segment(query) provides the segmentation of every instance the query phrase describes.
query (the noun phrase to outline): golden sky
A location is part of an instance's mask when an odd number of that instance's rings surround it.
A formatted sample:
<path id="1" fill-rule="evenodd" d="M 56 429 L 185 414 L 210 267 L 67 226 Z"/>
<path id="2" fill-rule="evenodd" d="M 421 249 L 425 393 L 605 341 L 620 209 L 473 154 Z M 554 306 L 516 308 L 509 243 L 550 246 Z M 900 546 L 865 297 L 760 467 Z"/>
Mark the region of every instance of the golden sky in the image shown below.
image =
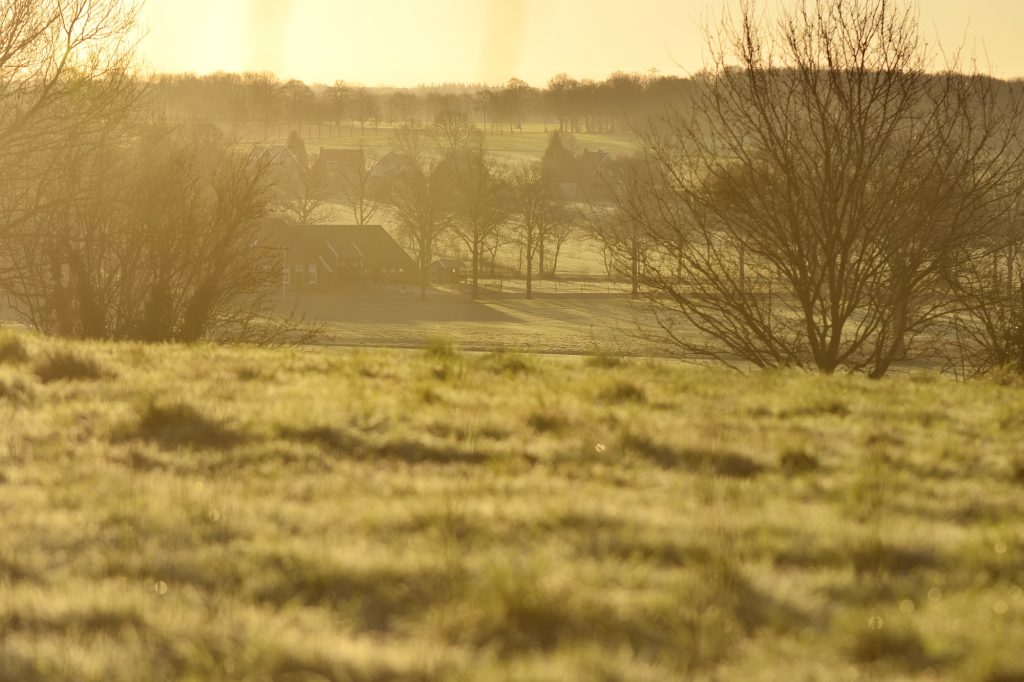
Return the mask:
<path id="1" fill-rule="evenodd" d="M 514 75 L 538 86 L 562 70 L 576 77 L 600 79 L 617 70 L 686 75 L 702 67 L 705 50 L 700 26 L 738 0 L 673 0 L 146 0 L 143 13 L 142 59 L 151 71 L 272 71 L 282 77 L 327 83 L 342 80 L 369 85 L 410 85 L 446 82 L 502 83 Z M 1024 76 L 1024 0 L 919 0 L 921 23 L 926 39 L 950 49 L 962 43 L 1001 77 Z"/>

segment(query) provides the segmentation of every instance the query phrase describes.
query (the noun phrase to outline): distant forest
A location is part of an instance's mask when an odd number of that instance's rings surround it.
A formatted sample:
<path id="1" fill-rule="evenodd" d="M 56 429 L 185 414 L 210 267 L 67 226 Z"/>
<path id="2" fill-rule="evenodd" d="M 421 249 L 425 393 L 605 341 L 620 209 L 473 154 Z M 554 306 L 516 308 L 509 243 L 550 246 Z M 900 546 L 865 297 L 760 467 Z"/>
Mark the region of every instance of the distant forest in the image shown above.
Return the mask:
<path id="1" fill-rule="evenodd" d="M 319 127 L 318 135 L 343 127 L 358 128 L 364 133 L 368 127 L 431 124 L 441 113 L 457 111 L 468 115 L 487 131 L 512 133 L 520 132 L 526 122 L 543 123 L 563 131 L 620 134 L 632 132 L 635 124 L 692 95 L 694 81 L 672 76 L 648 76 L 618 72 L 601 81 L 577 80 L 563 74 L 554 76 L 543 90 L 514 77 L 501 87 L 453 84 L 407 88 L 370 88 L 338 81 L 331 85 L 307 84 L 299 80 L 282 81 L 267 73 L 218 73 L 202 76 L 191 74 L 162 74 L 152 78 L 152 93 L 158 110 L 171 119 L 215 121 L 231 125 L 263 123 L 269 136 L 272 128 L 284 124 L 294 127 Z"/>

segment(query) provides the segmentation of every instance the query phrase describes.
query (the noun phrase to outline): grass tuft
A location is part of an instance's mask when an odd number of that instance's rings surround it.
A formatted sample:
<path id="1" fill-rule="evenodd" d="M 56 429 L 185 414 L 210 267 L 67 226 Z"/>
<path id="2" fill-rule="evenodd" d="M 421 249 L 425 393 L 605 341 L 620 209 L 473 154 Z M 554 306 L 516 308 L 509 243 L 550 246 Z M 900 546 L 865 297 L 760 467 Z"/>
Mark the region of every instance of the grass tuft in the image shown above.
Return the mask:
<path id="1" fill-rule="evenodd" d="M 600 391 L 599 396 L 603 401 L 614 404 L 629 403 L 643 403 L 646 399 L 646 392 L 644 388 L 631 381 L 619 380 L 605 387 Z"/>
<path id="2" fill-rule="evenodd" d="M 981 682 L 1024 682 L 1024 661 L 1018 661 L 1016 662 L 999 662 L 993 665 L 991 670 L 984 673 L 980 678 Z"/>
<path id="3" fill-rule="evenodd" d="M 810 454 L 802 449 L 786 449 L 781 454 L 779 460 L 779 465 L 781 470 L 788 475 L 799 475 L 809 473 L 818 470 L 820 466 L 820 462 L 817 456 Z"/>
<path id="4" fill-rule="evenodd" d="M 850 655 L 853 660 L 860 663 L 875 663 L 883 661 L 903 669 L 916 670 L 926 668 L 932 663 L 920 634 L 908 624 L 891 623 L 877 615 L 868 619 L 854 632 L 850 646 Z"/>
<path id="5" fill-rule="evenodd" d="M 602 352 L 594 355 L 588 356 L 585 361 L 586 366 L 599 369 L 611 369 L 620 367 L 626 364 L 624 356 Z"/>
<path id="6" fill-rule="evenodd" d="M 562 412 L 547 409 L 532 412 L 527 419 L 527 423 L 531 428 L 540 433 L 558 433 L 563 431 L 568 428 L 570 421 Z"/>
<path id="7" fill-rule="evenodd" d="M 26 362 L 30 356 L 28 348 L 24 341 L 18 336 L 8 332 L 4 332 L 0 334 L 0 364 L 20 364 Z"/>
<path id="8" fill-rule="evenodd" d="M 32 402 L 35 396 L 35 384 L 27 378 L 19 374 L 4 372 L 0 372 L 0 400 L 5 400 L 15 404 L 24 404 Z"/>
<path id="9" fill-rule="evenodd" d="M 511 353 L 502 351 L 485 355 L 481 361 L 482 366 L 495 374 L 502 375 L 502 374 L 514 376 L 524 374 L 528 372 L 532 369 L 531 364 L 526 357 L 516 353 Z"/>
<path id="10" fill-rule="evenodd" d="M 459 354 L 451 340 L 445 337 L 431 337 L 427 342 L 423 350 L 424 353 L 427 357 L 444 360 L 457 358 Z"/>
<path id="11" fill-rule="evenodd" d="M 1017 455 L 1011 463 L 1011 478 L 1013 482 L 1019 485 L 1024 485 L 1024 455 Z"/>

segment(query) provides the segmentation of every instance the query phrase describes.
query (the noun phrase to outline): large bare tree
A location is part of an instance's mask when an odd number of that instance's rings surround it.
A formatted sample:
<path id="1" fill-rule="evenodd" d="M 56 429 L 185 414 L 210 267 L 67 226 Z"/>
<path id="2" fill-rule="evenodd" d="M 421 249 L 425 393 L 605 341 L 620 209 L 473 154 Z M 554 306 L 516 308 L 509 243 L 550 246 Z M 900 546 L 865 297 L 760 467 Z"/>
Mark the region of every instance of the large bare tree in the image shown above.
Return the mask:
<path id="1" fill-rule="evenodd" d="M 762 366 L 806 365 L 829 373 L 843 368 L 880 377 L 956 307 L 948 277 L 1003 222 L 1008 199 L 1019 190 L 1021 109 L 1010 91 L 994 80 L 956 70 L 930 71 L 933 57 L 920 37 L 914 8 L 882 0 L 809 0 L 770 23 L 762 23 L 751 4 L 744 5 L 737 23 L 726 21 L 711 40 L 713 67 L 700 76 L 695 101 L 655 122 L 644 135 L 645 163 L 633 193 L 642 200 L 619 203 L 653 243 L 640 275 L 664 330 L 686 350 Z"/>
<path id="2" fill-rule="evenodd" d="M 0 7 L 0 235 L 18 230 L 61 197 L 40 195 L 40 190 L 63 167 L 66 155 L 91 142 L 92 135 L 133 107 L 143 94 L 131 72 L 136 8 L 123 0 L 5 0 Z"/>
<path id="3" fill-rule="evenodd" d="M 258 219 L 266 213 L 266 167 L 253 164 L 224 144 L 215 150 L 196 142 L 191 131 L 154 124 L 128 124 L 108 130 L 88 147 L 75 149 L 44 191 L 60 197 L 5 243 L 12 264 L 0 277 L 0 283 L 24 321 L 40 331 L 71 337 L 190 341 L 208 338 L 258 340 L 284 328 L 272 321 L 278 297 L 283 252 L 264 238 Z"/>

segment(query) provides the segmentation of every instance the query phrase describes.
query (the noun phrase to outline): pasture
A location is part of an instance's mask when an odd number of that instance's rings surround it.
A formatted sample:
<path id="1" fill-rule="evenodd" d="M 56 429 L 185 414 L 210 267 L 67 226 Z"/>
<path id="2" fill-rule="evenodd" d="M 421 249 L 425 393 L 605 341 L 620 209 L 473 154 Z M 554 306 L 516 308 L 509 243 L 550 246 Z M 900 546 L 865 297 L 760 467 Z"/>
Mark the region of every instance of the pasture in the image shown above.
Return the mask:
<path id="1" fill-rule="evenodd" d="M 534 300 L 523 299 L 522 282 L 483 280 L 485 298 L 473 302 L 464 294 L 441 288 L 432 288 L 426 301 L 420 301 L 418 288 L 381 290 L 361 295 L 306 295 L 300 302 L 307 319 L 324 324 L 323 344 L 372 347 L 424 348 L 437 338 L 444 338 L 461 349 L 473 351 L 509 350 L 532 353 L 582 355 L 602 354 L 663 356 L 672 353 L 672 349 L 661 342 L 648 338 L 642 327 L 652 323 L 646 303 L 633 301 L 621 293 L 606 294 L 607 289 L 621 286 L 604 283 L 560 283 L 561 293 L 554 293 L 555 282 L 539 282 Z M 291 309 L 290 300 L 284 308 Z"/>
<path id="2" fill-rule="evenodd" d="M 743 374 L 612 356 L 546 358 L 506 353 L 463 354 L 438 341 L 425 351 L 315 350 L 64 342 L 7 331 L 0 345 L 0 681 L 253 680 L 821 680 L 1006 681 L 1024 679 L 1024 533 L 1023 395 L 1020 388 L 981 381 L 962 384 L 928 373 L 882 381 L 781 372 Z"/>
<path id="3" fill-rule="evenodd" d="M 362 134 L 358 125 L 331 126 L 326 123 L 319 125 L 279 124 L 266 127 L 257 123 L 238 125 L 220 124 L 221 130 L 243 143 L 286 143 L 290 130 L 296 130 L 306 143 L 310 153 L 316 153 L 320 147 L 333 148 L 353 148 L 364 147 L 381 155 L 393 150 L 395 125 L 367 126 Z M 485 131 L 485 142 L 488 153 L 498 159 L 508 161 L 539 160 L 543 155 L 551 132 L 558 129 L 557 124 L 534 123 L 525 124 L 522 131 L 508 132 Z M 627 156 L 640 150 L 637 136 L 630 134 L 605 134 L 580 132 L 572 134 L 576 140 L 577 151 L 602 149 L 613 155 Z"/>

